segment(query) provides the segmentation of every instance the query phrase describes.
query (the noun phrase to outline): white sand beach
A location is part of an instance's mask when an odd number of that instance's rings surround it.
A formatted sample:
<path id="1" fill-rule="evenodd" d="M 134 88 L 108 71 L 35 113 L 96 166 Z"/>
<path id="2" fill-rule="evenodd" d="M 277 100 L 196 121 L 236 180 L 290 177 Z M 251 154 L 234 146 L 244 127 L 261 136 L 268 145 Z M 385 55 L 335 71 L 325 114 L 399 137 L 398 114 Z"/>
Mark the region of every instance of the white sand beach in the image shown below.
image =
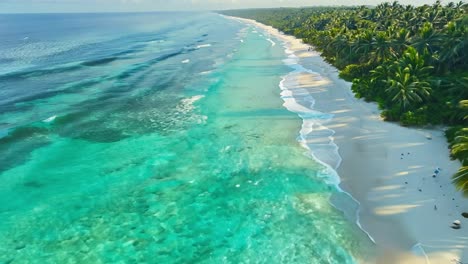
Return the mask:
<path id="1" fill-rule="evenodd" d="M 305 68 L 317 73 L 302 73 L 297 75 L 295 88 L 305 91 L 316 100 L 314 108 L 319 111 L 333 114 L 335 118 L 323 125 L 335 131 L 333 138 L 338 147 L 342 161 L 337 170 L 342 181 L 340 186 L 360 202 L 359 218 L 363 229 L 367 230 L 377 244 L 378 251 L 376 263 L 468 263 L 468 220 L 461 216 L 461 212 L 468 212 L 468 201 L 456 190 L 451 182 L 451 177 L 460 166 L 459 162 L 450 160 L 448 147 L 442 129 L 419 129 L 402 127 L 397 124 L 382 121 L 376 103 L 367 103 L 360 99 L 356 99 L 350 89 L 351 83 L 339 79 L 337 69 L 327 63 L 314 51 L 294 37 L 287 36 L 268 26 L 246 19 L 238 19 L 244 22 L 252 24 L 284 42 L 290 51 L 294 53 Z M 453 221 L 457 219 L 461 221 L 461 229 L 455 230 L 450 227 Z M 440 172 L 433 177 L 436 168 L 440 168 Z"/>

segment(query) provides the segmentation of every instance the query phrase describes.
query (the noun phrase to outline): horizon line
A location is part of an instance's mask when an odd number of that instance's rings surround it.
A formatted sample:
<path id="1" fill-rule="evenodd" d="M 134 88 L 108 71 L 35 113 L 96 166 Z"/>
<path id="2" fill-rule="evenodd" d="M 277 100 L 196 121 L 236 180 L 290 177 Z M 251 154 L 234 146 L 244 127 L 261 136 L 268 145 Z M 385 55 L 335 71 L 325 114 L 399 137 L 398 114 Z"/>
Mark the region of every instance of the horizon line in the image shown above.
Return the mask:
<path id="1" fill-rule="evenodd" d="M 244 10 L 267 9 L 285 9 L 304 8 L 327 7 L 358 7 L 362 6 L 371 7 L 376 5 L 316 5 L 312 6 L 294 6 L 272 7 L 251 7 L 241 8 L 219 9 L 216 10 L 212 9 L 184 10 L 165 10 L 143 11 L 115 11 L 117 10 L 111 11 L 77 11 L 79 12 L 71 11 L 45 12 L 0 12 L 0 15 L 23 14 L 121 14 L 128 13 L 126 14 L 137 13 L 172 13 L 176 12 L 187 13 L 217 12 L 223 11 L 238 10 Z"/>

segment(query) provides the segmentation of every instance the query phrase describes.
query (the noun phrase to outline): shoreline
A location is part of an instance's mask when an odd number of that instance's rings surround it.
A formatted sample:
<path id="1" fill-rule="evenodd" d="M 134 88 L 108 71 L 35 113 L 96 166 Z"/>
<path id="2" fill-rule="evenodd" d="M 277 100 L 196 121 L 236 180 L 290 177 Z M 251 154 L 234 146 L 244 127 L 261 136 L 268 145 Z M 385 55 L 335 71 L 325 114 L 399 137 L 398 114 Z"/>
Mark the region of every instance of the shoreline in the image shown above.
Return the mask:
<path id="1" fill-rule="evenodd" d="M 313 97 L 312 108 L 324 113 L 332 114 L 333 118 L 324 123 L 326 128 L 335 132 L 330 136 L 338 147 L 338 152 L 342 159 L 335 167 L 321 157 L 316 157 L 335 168 L 341 181 L 338 186 L 360 203 L 357 212 L 358 223 L 377 245 L 376 263 L 447 263 L 468 262 L 468 219 L 464 219 L 460 214 L 468 210 L 466 200 L 455 188 L 451 182 L 451 177 L 460 166 L 459 162 L 450 160 L 448 146 L 443 131 L 434 129 L 422 129 L 408 128 L 381 120 L 376 104 L 355 98 L 350 88 L 351 84 L 338 77 L 338 70 L 323 60 L 313 48 L 292 36 L 286 36 L 275 29 L 252 20 L 237 18 L 232 18 L 260 28 L 284 43 L 293 54 L 298 57 L 298 63 L 308 70 L 296 75 L 296 88 L 308 92 L 304 97 Z M 450 224 L 457 219 L 461 220 L 462 228 L 458 230 L 451 229 Z M 435 169 L 440 167 L 442 171 L 433 177 Z"/>

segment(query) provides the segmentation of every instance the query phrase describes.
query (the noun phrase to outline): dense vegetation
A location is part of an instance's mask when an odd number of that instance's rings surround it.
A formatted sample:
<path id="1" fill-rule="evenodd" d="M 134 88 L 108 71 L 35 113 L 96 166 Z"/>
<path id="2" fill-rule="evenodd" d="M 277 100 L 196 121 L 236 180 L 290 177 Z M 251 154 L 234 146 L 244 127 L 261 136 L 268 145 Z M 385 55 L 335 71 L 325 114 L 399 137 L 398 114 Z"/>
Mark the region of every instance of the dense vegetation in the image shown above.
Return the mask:
<path id="1" fill-rule="evenodd" d="M 382 110 L 382 117 L 388 121 L 397 121 L 406 126 L 437 125 L 448 125 L 447 136 L 450 143 L 452 157 L 460 160 L 463 166 L 454 177 L 454 181 L 461 190 L 468 194 L 468 28 L 468 6 L 463 3 L 443 5 L 438 1 L 431 5 L 417 7 L 400 5 L 398 2 L 381 4 L 375 7 L 323 7 L 238 10 L 224 11 L 223 14 L 253 19 L 295 36 L 314 46 L 328 62 L 340 69 L 340 77 L 352 82 L 352 89 L 358 98 L 377 102 Z"/>

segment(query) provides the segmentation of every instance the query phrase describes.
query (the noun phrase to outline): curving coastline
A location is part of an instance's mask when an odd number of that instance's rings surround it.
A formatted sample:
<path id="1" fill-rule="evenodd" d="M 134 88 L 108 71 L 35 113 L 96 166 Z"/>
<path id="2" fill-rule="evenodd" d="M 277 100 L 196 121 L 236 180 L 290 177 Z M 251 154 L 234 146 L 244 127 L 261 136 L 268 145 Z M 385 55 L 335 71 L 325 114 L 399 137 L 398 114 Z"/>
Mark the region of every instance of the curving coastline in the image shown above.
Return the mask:
<path id="1" fill-rule="evenodd" d="M 349 193 L 358 204 L 356 222 L 377 244 L 376 263 L 450 263 L 456 261 L 466 262 L 468 258 L 467 229 L 453 230 L 449 227 L 451 221 L 461 218 L 460 213 L 468 210 L 465 200 L 453 187 L 450 176 L 457 170 L 459 163 L 449 159 L 446 141 L 442 130 L 412 129 L 381 121 L 377 105 L 356 99 L 350 89 L 350 84 L 338 78 L 338 71 L 323 60 L 319 54 L 294 37 L 284 35 L 275 29 L 252 20 L 236 18 L 241 21 L 257 26 L 285 43 L 287 48 L 297 59 L 296 67 L 303 67 L 305 72 L 294 77 L 294 85 L 301 89 L 303 99 L 307 97 L 310 108 L 334 115 L 323 119 L 331 133 L 322 137 L 336 143 L 337 156 L 344 159 L 328 159 L 312 153 L 316 159 L 337 169 L 339 177 L 336 181 L 345 193 Z M 436 167 L 442 167 L 442 173 L 435 178 L 430 177 Z M 303 125 L 301 143 L 304 144 L 306 132 Z M 292 112 L 302 112 L 294 108 Z M 462 224 L 468 224 L 462 219 Z M 285 93 L 286 98 L 291 94 Z"/>
<path id="2" fill-rule="evenodd" d="M 315 101 L 314 97 L 302 87 L 299 79 L 301 74 L 310 74 L 315 86 L 323 84 L 324 79 L 316 72 L 306 68 L 300 64 L 300 58 L 293 53 L 290 49 L 290 42 L 283 40 L 285 51 L 289 56 L 283 62 L 294 70 L 284 77 L 279 85 L 282 91 L 281 96 L 284 101 L 284 105 L 288 110 L 297 114 L 303 121 L 298 140 L 301 145 L 314 160 L 325 166 L 327 178 L 324 180 L 329 184 L 333 185 L 353 203 L 352 208 L 347 208 L 347 206 L 339 203 L 340 197 L 331 198 L 330 202 L 336 209 L 340 210 L 364 232 L 374 244 L 376 242 L 369 232 L 362 227 L 359 216 L 360 204 L 350 193 L 344 190 L 340 187 L 341 180 L 337 172 L 337 170 L 341 163 L 342 159 L 339 153 L 339 147 L 335 144 L 334 139 L 335 131 L 325 126 L 332 121 L 334 115 L 318 111 L 314 109 Z"/>

